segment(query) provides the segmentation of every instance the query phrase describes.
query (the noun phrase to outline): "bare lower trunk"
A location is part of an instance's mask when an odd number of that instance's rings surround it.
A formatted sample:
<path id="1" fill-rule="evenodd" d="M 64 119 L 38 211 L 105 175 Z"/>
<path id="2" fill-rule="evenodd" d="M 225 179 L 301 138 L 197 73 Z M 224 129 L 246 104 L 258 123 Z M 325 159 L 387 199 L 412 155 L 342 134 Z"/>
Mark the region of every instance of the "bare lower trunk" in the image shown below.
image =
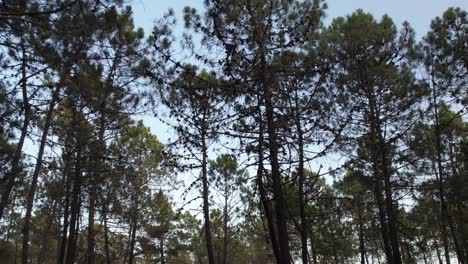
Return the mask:
<path id="1" fill-rule="evenodd" d="M 129 252 L 129 257 L 128 264 L 133 264 L 134 262 L 134 248 L 136 240 L 137 223 L 137 219 L 135 216 L 133 222 L 132 226 L 130 243 Z"/>
<path id="2" fill-rule="evenodd" d="M 58 84 L 53 92 L 43 129 L 42 135 L 35 167 L 33 173 L 32 181 L 29 190 L 26 202 L 26 215 L 24 220 L 24 224 L 22 232 L 23 233 L 22 252 L 22 264 L 28 264 L 29 249 L 30 229 L 30 224 L 34 202 L 34 198 L 38 182 L 39 175 L 42 167 L 43 156 L 46 144 L 50 126 L 52 121 L 55 105 L 58 100 L 60 88 Z"/>
<path id="3" fill-rule="evenodd" d="M 21 84 L 22 92 L 23 105 L 24 115 L 23 123 L 19 140 L 16 145 L 16 149 L 13 157 L 11 163 L 11 170 L 8 176 L 6 185 L 0 201 L 0 221 L 3 217 L 3 213 L 5 209 L 9 202 L 9 200 L 12 190 L 15 185 L 16 179 L 20 172 L 21 171 L 20 164 L 21 157 L 24 144 L 27 134 L 31 116 L 31 109 L 27 92 L 27 75 L 26 71 L 27 65 L 27 57 L 24 38 L 21 38 L 22 60 L 21 72 L 22 76 Z"/>
<path id="4" fill-rule="evenodd" d="M 164 245 L 164 238 L 163 235 L 160 239 L 160 264 L 165 264 L 165 260 Z"/>
<path id="5" fill-rule="evenodd" d="M 267 195 L 264 185 L 263 180 L 263 174 L 264 168 L 263 164 L 264 156 L 264 152 L 263 148 L 264 140 L 263 134 L 264 132 L 263 128 L 262 113 L 259 107 L 259 129 L 258 152 L 258 159 L 257 182 L 259 190 L 260 198 L 265 214 L 266 219 L 268 224 L 268 228 L 273 251 L 276 260 L 278 264 L 280 264 L 279 260 L 280 256 L 279 247 L 273 217 Z"/>
<path id="6" fill-rule="evenodd" d="M 69 226 L 69 217 L 70 199 L 70 195 L 71 181 L 70 172 L 68 169 L 70 165 L 69 162 L 68 158 L 66 158 L 66 166 L 65 164 L 66 169 L 64 173 L 65 174 L 64 179 L 65 177 L 65 201 L 64 205 L 63 222 L 62 232 L 61 237 L 60 250 L 58 255 L 57 264 L 61 264 L 64 263 L 65 258 L 65 254 L 67 243 L 67 234 Z M 67 152 L 67 150 L 64 151 Z"/>
<path id="7" fill-rule="evenodd" d="M 361 217 L 360 216 L 358 220 L 359 222 L 359 232 L 358 230 L 359 236 L 359 249 L 361 261 L 361 264 L 366 264 L 366 253 L 364 240 L 363 231 L 363 225 Z"/>
<path id="8" fill-rule="evenodd" d="M 439 122 L 438 109 L 438 105 L 437 96 L 435 88 L 435 84 L 433 81 L 432 94 L 433 105 L 434 115 L 434 129 L 436 140 L 437 164 L 438 188 L 438 192 L 440 203 L 441 223 L 441 227 L 442 241 L 444 249 L 446 263 L 450 264 L 449 244 L 448 240 L 447 229 L 447 218 L 448 214 L 447 207 L 444 194 L 443 179 L 444 181 L 443 172 L 442 160 L 441 151 L 442 151 L 441 144 L 440 126 Z"/>
<path id="9" fill-rule="evenodd" d="M 72 196 L 71 211 L 70 228 L 67 248 L 66 259 L 66 264 L 72 264 L 75 262 L 76 248 L 77 243 L 78 221 L 79 216 L 80 212 L 80 197 L 79 197 L 81 186 L 81 162 L 82 164 L 81 143 L 79 139 L 76 148 L 76 157 L 74 178 Z"/>
<path id="10" fill-rule="evenodd" d="M 215 264 L 211 233 L 210 215 L 209 210 L 209 191 L 208 187 L 207 168 L 207 158 L 206 135 L 206 124 L 203 124 L 202 133 L 202 156 L 203 154 L 202 161 L 202 173 L 203 195 L 203 208 L 204 218 L 205 236 L 208 259 L 209 264 Z"/>
<path id="11" fill-rule="evenodd" d="M 106 260 L 106 264 L 110 264 L 112 263 L 110 254 L 109 241 L 108 229 L 107 220 L 107 204 L 104 204 L 103 207 L 104 226 L 104 243 L 105 243 L 104 247 Z"/>
<path id="12" fill-rule="evenodd" d="M 315 244 L 315 238 L 313 233 L 311 229 L 310 232 L 310 238 L 311 252 L 313 263 L 314 264 L 318 264 L 318 260 L 317 255 Z"/>
<path id="13" fill-rule="evenodd" d="M 88 235 L 87 239 L 88 243 L 87 252 L 87 263 L 90 264 L 94 264 L 95 262 L 94 245 L 94 228 L 95 222 L 94 224 L 95 212 L 95 204 L 96 198 L 95 187 L 91 185 L 91 191 L 89 203 L 88 222 Z"/>
<path id="14" fill-rule="evenodd" d="M 307 222 L 305 212 L 304 187 L 305 176 L 304 165 L 304 151 L 303 134 L 300 117 L 299 110 L 297 110 L 296 115 L 296 126 L 298 138 L 298 153 L 299 159 L 298 174 L 299 180 L 298 185 L 298 191 L 300 212 L 301 228 L 300 232 L 301 238 L 301 255 L 303 264 L 308 264 L 308 256 L 307 233 L 308 235 L 307 226 Z M 299 104 L 299 99 L 296 92 L 295 97 L 296 104 Z"/>
<path id="15" fill-rule="evenodd" d="M 273 185 L 273 190 L 275 202 L 275 207 L 278 229 L 278 235 L 280 254 L 280 264 L 286 264 L 291 263 L 289 248 L 289 240 L 287 220 L 288 218 L 288 211 L 285 199 L 283 195 L 281 175 L 278 157 L 278 148 L 276 130 L 276 126 L 274 118 L 273 106 L 271 100 L 272 94 L 266 82 L 264 88 L 265 92 L 264 96 L 266 113 L 267 125 L 268 140 L 270 153 L 271 173 Z"/>
<path id="16" fill-rule="evenodd" d="M 94 230 L 95 218 L 95 210 L 97 198 L 97 186 L 99 182 L 98 179 L 101 173 L 102 163 L 104 162 L 103 157 L 105 149 L 104 133 L 106 128 L 106 120 L 105 109 L 106 105 L 107 93 L 103 99 L 101 105 L 101 113 L 99 127 L 99 131 L 95 157 L 96 162 L 95 169 L 90 180 L 90 196 L 89 200 L 88 229 L 88 248 L 87 252 L 88 264 L 95 264 L 96 260 L 95 253 L 95 234 Z"/>
<path id="17" fill-rule="evenodd" d="M 227 251 L 228 245 L 228 189 L 227 191 L 228 186 L 227 179 L 227 175 L 225 175 L 225 189 L 224 206 L 224 210 L 223 215 L 224 213 L 223 220 L 223 259 L 222 264 L 227 264 L 227 257 L 228 249 Z"/>

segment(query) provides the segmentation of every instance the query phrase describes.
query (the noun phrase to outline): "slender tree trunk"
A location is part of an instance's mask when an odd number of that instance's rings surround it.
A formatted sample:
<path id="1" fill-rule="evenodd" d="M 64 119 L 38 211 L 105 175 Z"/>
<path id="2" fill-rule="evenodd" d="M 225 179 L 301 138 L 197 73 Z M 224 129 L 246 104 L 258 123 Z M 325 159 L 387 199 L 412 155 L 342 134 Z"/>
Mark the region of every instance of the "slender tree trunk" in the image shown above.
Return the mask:
<path id="1" fill-rule="evenodd" d="M 87 251 L 87 263 L 90 264 L 95 264 L 94 243 L 95 245 L 94 239 L 95 233 L 94 235 L 95 215 L 95 210 L 96 194 L 95 185 L 94 187 L 95 182 L 93 178 L 92 181 L 92 186 L 90 186 L 91 190 L 89 201 L 88 222 L 88 229 L 87 246 L 88 244 Z"/>
<path id="2" fill-rule="evenodd" d="M 389 234 L 385 211 L 384 206 L 382 191 L 382 183 L 378 171 L 377 164 L 373 161 L 374 181 L 374 191 L 376 198 L 377 206 L 378 210 L 378 214 L 380 225 L 380 229 L 386 257 L 389 264 L 393 264 L 393 255 L 390 243 Z"/>
<path id="3" fill-rule="evenodd" d="M 383 168 L 382 173 L 384 177 L 384 181 L 385 199 L 388 215 L 388 224 L 393 255 L 393 259 L 395 264 L 401 264 L 402 262 L 398 239 L 397 218 L 397 213 L 393 202 L 391 186 L 389 167 L 387 154 L 385 150 L 386 146 L 382 146 L 381 154 L 383 159 L 382 164 Z M 382 142 L 382 136 L 380 141 Z"/>
<path id="4" fill-rule="evenodd" d="M 369 114 L 370 136 L 373 144 L 370 146 L 372 155 L 372 164 L 374 176 L 376 197 L 379 211 L 379 218 L 381 225 L 381 229 L 385 252 L 389 264 L 401 264 L 401 259 L 397 237 L 397 232 L 395 224 L 396 218 L 394 214 L 390 177 L 385 148 L 385 144 L 384 139 L 381 134 L 380 123 L 375 100 L 375 96 L 373 91 L 366 91 L 369 103 Z M 385 199 L 382 193 L 382 190 L 385 194 Z M 382 179 L 384 183 L 382 187 Z"/>
<path id="5" fill-rule="evenodd" d="M 361 264 L 366 264 L 366 255 L 364 239 L 363 230 L 363 226 L 361 214 L 360 213 L 358 218 L 359 224 L 359 232 L 358 230 L 359 238 L 359 248 L 361 259 Z"/>
<path id="6" fill-rule="evenodd" d="M 201 131 L 202 155 L 202 173 L 203 195 L 203 205 L 204 219 L 205 235 L 207 251 L 209 264 L 215 264 L 213 247 L 211 233 L 211 229 L 209 207 L 209 194 L 207 172 L 207 157 L 206 134 L 206 124 L 204 119 L 203 122 Z"/>
<path id="7" fill-rule="evenodd" d="M 459 237 L 460 235 L 462 241 L 461 242 L 463 246 L 464 262 L 461 263 L 464 264 L 468 263 L 468 236 L 466 228 L 464 228 L 466 220 L 466 213 L 467 212 L 463 211 L 462 207 L 459 203 L 457 206 L 457 215 L 458 229 Z"/>
<path id="8" fill-rule="evenodd" d="M 223 220 L 223 259 L 222 263 L 225 264 L 227 263 L 227 257 L 228 237 L 228 196 L 229 198 L 228 191 L 228 184 L 227 179 L 228 175 L 224 175 L 225 177 L 224 181 L 225 179 L 224 188 L 225 186 L 224 195 L 225 193 L 224 202 L 224 210 L 223 215 L 224 213 Z"/>
<path id="9" fill-rule="evenodd" d="M 311 248 L 311 253 L 313 261 L 313 264 L 318 264 L 318 258 L 316 249 L 315 244 L 315 238 L 312 229 L 309 230 L 310 234 L 309 236 Z"/>
<path id="10" fill-rule="evenodd" d="M 28 96 L 27 89 L 27 55 L 25 45 L 25 41 L 23 37 L 21 37 L 22 62 L 21 69 L 21 73 L 22 77 L 21 82 L 22 96 L 23 102 L 24 118 L 20 136 L 18 143 L 17 143 L 15 152 L 11 162 L 11 171 L 8 176 L 6 185 L 0 201 L 0 221 L 3 217 L 3 213 L 5 209 L 9 202 L 9 198 L 11 194 L 12 190 L 15 185 L 16 178 L 17 178 L 21 170 L 20 163 L 24 144 L 28 131 L 31 115 L 31 109 Z"/>
<path id="11" fill-rule="evenodd" d="M 263 148 L 264 142 L 264 130 L 263 125 L 261 108 L 259 107 L 258 115 L 259 117 L 259 128 L 258 151 L 258 159 L 257 182 L 259 190 L 260 198 L 265 214 L 267 220 L 270 239 L 272 245 L 272 249 L 276 260 L 277 260 L 277 264 L 280 264 L 280 255 L 278 242 L 273 217 L 265 188 L 263 182 L 263 175 L 264 167 L 263 163 L 264 157 L 264 152 Z M 259 106 L 261 104 L 259 101 Z M 258 100 L 261 101 L 261 99 Z"/>
<path id="12" fill-rule="evenodd" d="M 307 222 L 305 212 L 304 189 L 305 174 L 304 167 L 304 149 L 303 134 L 300 117 L 299 109 L 296 109 L 296 117 L 295 119 L 298 138 L 297 145 L 298 143 L 298 153 L 299 159 L 298 174 L 299 180 L 298 187 L 298 191 L 300 212 L 301 228 L 300 232 L 301 236 L 301 250 L 302 264 L 308 264 L 308 259 L 307 230 Z M 295 102 L 297 108 L 300 100 L 299 99 L 297 93 L 295 93 Z"/>
<path id="13" fill-rule="evenodd" d="M 160 264 L 165 264 L 165 260 L 164 245 L 164 238 L 162 235 L 159 242 L 160 242 Z"/>
<path id="14" fill-rule="evenodd" d="M 128 264 L 133 264 L 134 262 L 134 248 L 136 240 L 137 222 L 137 218 L 136 214 L 138 213 L 135 213 L 132 225 L 131 236 L 129 251 L 129 255 Z"/>
<path id="15" fill-rule="evenodd" d="M 64 172 L 65 190 L 65 197 L 63 217 L 63 224 L 61 238 L 60 248 L 57 261 L 57 264 L 63 264 L 65 259 L 65 254 L 67 243 L 67 234 L 69 226 L 69 218 L 70 198 L 71 178 L 69 174 L 70 174 L 69 168 L 70 166 L 70 162 L 69 158 L 68 153 L 66 153 L 67 157 L 65 157 L 65 168 L 66 168 Z M 68 144 L 68 143 L 64 144 L 67 148 Z M 67 151 L 65 148 L 65 152 L 67 152 Z"/>
<path id="16" fill-rule="evenodd" d="M 71 214 L 69 235 L 67 248 L 66 261 L 67 264 L 73 264 L 75 260 L 77 240 L 78 224 L 78 220 L 80 212 L 80 200 L 81 178 L 82 148 L 80 139 L 81 135 L 78 135 L 76 150 L 76 157 L 74 177 L 73 185 L 72 198 L 70 213 Z"/>
<path id="17" fill-rule="evenodd" d="M 443 263 L 440 251 L 439 246 L 435 237 L 434 236 L 434 241 L 436 252 L 437 258 L 439 262 L 439 264 L 443 264 Z"/>
<path id="18" fill-rule="evenodd" d="M 29 249 L 30 229 L 30 224 L 32 213 L 34 201 L 35 192 L 37 187 L 38 181 L 39 176 L 42 165 L 43 156 L 46 144 L 50 126 L 52 121 L 55 105 L 59 98 L 60 85 L 58 85 L 53 92 L 43 129 L 42 135 L 35 167 L 33 172 L 33 176 L 30 188 L 28 194 L 26 202 L 27 206 L 26 211 L 26 215 L 24 221 L 23 231 L 22 254 L 22 264 L 28 264 Z"/>
<path id="19" fill-rule="evenodd" d="M 107 219 L 108 203 L 104 203 L 106 204 L 103 204 L 103 208 L 104 226 L 104 247 L 106 260 L 106 264 L 110 264 L 112 263 L 110 254 L 109 241 L 108 228 Z"/>
<path id="20" fill-rule="evenodd" d="M 88 222 L 88 247 L 87 254 L 88 264 L 95 264 L 95 234 L 94 230 L 95 220 L 95 210 L 97 198 L 97 192 L 98 178 L 100 175 L 101 167 L 103 162 L 103 157 L 105 148 L 104 135 L 106 122 L 105 121 L 106 117 L 105 113 L 106 99 L 107 95 L 105 95 L 102 103 L 101 104 L 101 112 L 99 130 L 97 146 L 96 157 L 95 156 L 96 163 L 95 170 L 92 175 L 94 176 L 90 180 L 90 190 Z"/>
<path id="21" fill-rule="evenodd" d="M 458 260 L 461 264 L 466 264 L 468 260 L 468 256 L 465 251 L 466 247 L 464 239 L 465 239 L 464 220 L 463 211 L 461 207 L 463 200 L 463 190 L 457 185 L 465 186 L 465 182 L 463 180 L 463 166 L 460 166 L 460 169 L 457 169 L 457 164 L 455 160 L 454 146 L 453 141 L 451 137 L 449 145 L 449 152 L 450 162 L 452 173 L 452 177 L 454 178 L 454 182 L 453 187 L 454 193 L 449 201 L 450 205 L 452 203 L 453 213 L 448 215 L 449 225 L 452 237 L 453 238 Z M 463 153 L 463 144 L 461 141 L 460 145 Z M 452 218 L 455 217 L 455 220 Z M 461 182 L 458 180 L 459 178 Z"/>
<path id="22" fill-rule="evenodd" d="M 279 247 L 280 251 L 280 263 L 287 264 L 291 262 L 289 250 L 289 240 L 287 220 L 288 218 L 288 212 L 286 202 L 283 195 L 281 175 L 278 157 L 278 147 L 276 131 L 276 127 L 272 102 L 271 100 L 273 95 L 270 87 L 271 83 L 265 79 L 263 84 L 267 126 L 268 139 L 270 154 L 269 156 L 271 165 L 271 171 L 273 186 L 273 190 L 275 201 L 275 210 L 277 219 Z M 264 63 L 263 75 L 267 74 L 265 62 Z"/>
<path id="23" fill-rule="evenodd" d="M 439 121 L 437 96 L 435 88 L 436 86 L 434 82 L 434 76 L 432 76 L 433 83 L 432 84 L 432 93 L 434 116 L 434 125 L 436 141 L 437 163 L 438 172 L 437 170 L 438 178 L 438 193 L 440 202 L 441 220 L 441 229 L 442 239 L 444 250 L 446 263 L 450 264 L 450 260 L 449 245 L 447 231 L 447 217 L 448 213 L 444 195 L 443 178 L 442 154 L 440 126 Z"/>

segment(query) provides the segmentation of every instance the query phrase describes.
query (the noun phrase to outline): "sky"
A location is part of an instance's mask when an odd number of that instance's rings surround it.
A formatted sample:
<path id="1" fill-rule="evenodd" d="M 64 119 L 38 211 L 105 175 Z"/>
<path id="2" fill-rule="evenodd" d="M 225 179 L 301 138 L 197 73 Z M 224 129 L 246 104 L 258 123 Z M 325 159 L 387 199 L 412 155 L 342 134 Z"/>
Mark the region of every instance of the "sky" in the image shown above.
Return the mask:
<path id="1" fill-rule="evenodd" d="M 327 26 L 336 17 L 349 15 L 358 9 L 362 9 L 366 12 L 373 14 L 378 20 L 385 14 L 389 15 L 397 26 L 401 26 L 404 21 L 408 21 L 415 31 L 417 40 L 421 38 L 429 31 L 431 20 L 440 15 L 450 7 L 460 7 L 465 10 L 468 10 L 468 0 L 326 0 L 328 7 L 324 22 Z M 185 6 L 190 6 L 195 8 L 202 14 L 204 7 L 203 0 L 135 0 L 132 4 L 135 26 L 143 28 L 146 35 L 150 34 L 155 20 L 160 18 L 171 8 L 174 10 L 178 21 L 175 31 L 176 34 L 182 32 L 183 26 L 182 15 L 182 11 Z M 149 115 L 144 115 L 141 118 L 145 124 L 150 127 L 153 133 L 157 134 L 158 138 L 164 143 L 168 143 L 171 133 L 169 129 L 159 121 Z"/>
<path id="2" fill-rule="evenodd" d="M 422 37 L 429 29 L 430 21 L 437 16 L 440 16 L 444 11 L 450 7 L 460 7 L 466 10 L 468 9 L 468 0 L 329 0 L 325 2 L 328 4 L 327 17 L 324 22 L 327 24 L 335 17 L 350 14 L 357 9 L 362 9 L 367 12 L 371 13 L 376 17 L 380 18 L 382 15 L 387 14 L 392 18 L 397 25 L 401 25 L 405 20 L 409 22 L 415 30 L 418 38 Z M 136 26 L 143 28 L 146 33 L 150 33 L 154 20 L 162 16 L 169 8 L 173 8 L 179 18 L 185 5 L 194 7 L 201 12 L 203 9 L 203 0 L 136 0 L 132 5 L 134 12 Z"/>
<path id="3" fill-rule="evenodd" d="M 358 9 L 362 9 L 366 12 L 371 13 L 378 20 L 385 14 L 389 15 L 397 26 L 401 26 L 404 21 L 408 21 L 415 31 L 417 39 L 420 39 L 429 31 L 431 20 L 440 15 L 450 7 L 460 7 L 466 11 L 468 8 L 468 0 L 327 0 L 328 9 L 326 11 L 325 25 L 329 25 L 334 17 L 349 15 Z M 132 4 L 135 26 L 143 28 L 146 35 L 151 33 L 154 21 L 162 17 L 171 7 L 175 12 L 178 22 L 174 31 L 175 35 L 180 35 L 183 30 L 182 11 L 185 6 L 190 6 L 195 8 L 202 14 L 204 7 L 203 0 L 135 0 Z M 145 125 L 150 127 L 153 134 L 156 134 L 159 140 L 163 143 L 169 143 L 174 134 L 168 127 L 164 125 L 150 114 L 145 114 L 136 119 L 142 119 Z M 331 168 L 338 166 L 344 161 L 339 158 L 334 158 L 327 155 L 327 159 L 319 161 L 320 165 Z M 182 177 L 186 186 L 194 177 Z M 313 169 L 319 164 L 309 164 L 310 168 L 307 169 Z M 215 156 L 212 152 L 210 156 Z M 160 108 L 155 111 L 161 111 Z"/>

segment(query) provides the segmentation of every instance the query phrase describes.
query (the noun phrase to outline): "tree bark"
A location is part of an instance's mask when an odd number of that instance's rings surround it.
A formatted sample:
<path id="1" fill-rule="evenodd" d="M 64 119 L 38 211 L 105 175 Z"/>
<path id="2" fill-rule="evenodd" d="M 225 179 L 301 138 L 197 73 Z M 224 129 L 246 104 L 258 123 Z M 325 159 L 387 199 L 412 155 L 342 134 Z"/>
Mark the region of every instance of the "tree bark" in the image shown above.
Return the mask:
<path id="1" fill-rule="evenodd" d="M 53 116 L 55 105 L 59 98 L 60 85 L 58 85 L 53 92 L 46 118 L 42 134 L 35 167 L 33 172 L 33 176 L 30 188 L 28 194 L 26 202 L 27 206 L 26 211 L 26 215 L 24 220 L 24 224 L 22 232 L 23 236 L 22 249 L 22 264 L 28 264 L 29 250 L 30 224 L 34 202 L 34 198 L 38 182 L 39 175 L 42 167 L 43 156 L 48 135 Z"/>
<path id="2" fill-rule="evenodd" d="M 441 224 L 442 244 L 443 242 L 445 260 L 447 264 L 450 264 L 450 260 L 449 245 L 447 231 L 447 218 L 448 214 L 446 201 L 445 200 L 443 182 L 443 176 L 442 155 L 440 126 L 439 121 L 437 96 L 435 88 L 435 83 L 432 83 L 432 93 L 434 116 L 434 127 L 436 139 L 437 165 L 438 193 L 440 202 Z"/>
<path id="3" fill-rule="evenodd" d="M 97 193 L 98 177 L 100 177 L 100 170 L 103 162 L 103 158 L 105 147 L 104 137 L 106 121 L 105 108 L 106 104 L 106 100 L 107 94 L 106 94 L 101 104 L 101 113 L 99 125 L 99 132 L 98 137 L 96 155 L 95 160 L 97 161 L 93 175 L 93 176 L 90 180 L 90 190 L 88 222 L 88 247 L 87 254 L 88 264 L 95 264 L 95 234 L 94 230 L 95 216 L 95 209 L 97 198 Z"/>
<path id="4" fill-rule="evenodd" d="M 164 238 L 162 235 L 159 242 L 160 242 L 160 264 L 165 264 L 165 260 L 164 245 Z"/>
<path id="5" fill-rule="evenodd" d="M 136 240 L 137 222 L 137 218 L 136 213 L 135 213 L 132 225 L 131 236 L 129 251 L 129 255 L 128 264 L 133 264 L 134 262 L 134 248 Z"/>
<path id="6" fill-rule="evenodd" d="M 264 167 L 263 163 L 264 157 L 264 152 L 263 148 L 264 142 L 264 131 L 262 118 L 262 114 L 260 106 L 261 103 L 259 102 L 259 112 L 258 116 L 259 120 L 259 128 L 258 151 L 258 159 L 257 182 L 259 190 L 260 198 L 265 214 L 267 220 L 270 239 L 272 245 L 272 249 L 276 260 L 277 260 L 277 264 L 280 264 L 279 260 L 280 256 L 279 247 L 275 227 L 273 217 L 267 195 L 263 182 L 263 175 Z M 260 102 L 262 100 L 259 98 Z"/>
<path id="7" fill-rule="evenodd" d="M 358 218 L 359 224 L 359 249 L 361 260 L 361 264 L 366 264 L 366 253 L 364 239 L 363 228 L 363 224 L 361 215 L 360 214 Z"/>
<path id="8" fill-rule="evenodd" d="M 299 180 L 298 187 L 298 191 L 300 212 L 301 228 L 300 232 L 301 238 L 301 255 L 303 264 L 308 264 L 308 256 L 307 233 L 307 222 L 305 212 L 304 189 L 305 174 L 304 167 L 304 149 L 303 134 L 300 117 L 299 109 L 296 109 L 296 117 L 295 119 L 298 138 L 297 145 L 298 143 L 298 153 L 299 159 L 298 174 Z M 298 107 L 299 99 L 296 92 L 295 94 L 295 101 L 296 107 Z"/>
<path id="9" fill-rule="evenodd" d="M 393 204 L 392 192 L 391 188 L 389 164 L 386 149 L 386 144 L 382 135 L 380 124 L 380 118 L 377 110 L 376 99 L 374 92 L 371 87 L 370 91 L 366 91 L 370 110 L 369 115 L 370 135 L 372 142 L 372 146 L 370 146 L 372 155 L 372 163 L 376 185 L 376 195 L 379 211 L 379 217 L 381 224 L 382 234 L 387 260 L 391 264 L 400 264 L 402 263 L 397 234 L 396 223 L 396 215 Z M 383 190 L 385 195 L 385 199 L 382 194 L 382 178 L 383 180 Z M 384 218 L 386 214 L 387 219 Z"/>
<path id="10" fill-rule="evenodd" d="M 271 90 L 272 80 L 269 81 L 264 52 L 261 52 L 262 56 L 262 69 L 264 98 L 266 115 L 269 149 L 270 153 L 269 157 L 271 165 L 271 171 L 273 186 L 273 190 L 275 202 L 275 207 L 278 229 L 278 235 L 280 254 L 280 264 L 287 264 L 291 262 L 289 250 L 289 240 L 287 220 L 288 216 L 288 212 L 286 202 L 283 195 L 281 175 L 278 157 L 278 145 L 276 132 L 277 132 L 272 101 L 272 97 L 273 95 Z"/>
<path id="11" fill-rule="evenodd" d="M 207 157 L 206 134 L 206 124 L 204 119 L 201 130 L 202 155 L 202 174 L 203 196 L 203 209 L 204 217 L 205 237 L 209 264 L 215 264 L 213 247 L 211 233 L 211 229 L 209 207 L 209 194 L 207 172 Z"/>
<path id="12" fill-rule="evenodd" d="M 27 134 L 31 116 L 31 109 L 27 92 L 27 57 L 24 37 L 22 35 L 20 44 L 22 52 L 22 58 L 21 73 L 22 77 L 21 82 L 23 105 L 24 114 L 24 118 L 20 136 L 18 143 L 17 143 L 15 152 L 11 162 L 11 171 L 7 179 L 7 183 L 5 187 L 5 191 L 2 193 L 2 197 L 0 201 L 0 221 L 3 217 L 3 213 L 9 202 L 9 198 L 14 187 L 16 179 L 21 171 L 20 164 L 21 157 L 24 144 Z"/>
<path id="13" fill-rule="evenodd" d="M 69 168 L 70 166 L 69 154 L 67 149 L 64 150 L 66 157 L 64 157 L 65 167 L 64 173 L 65 189 L 65 200 L 64 204 L 63 223 L 61 238 L 60 248 L 57 261 L 57 264 L 63 264 L 65 259 L 65 254 L 67 243 L 67 234 L 69 226 L 70 193 L 71 185 L 71 180 Z M 69 147 L 68 146 L 68 142 L 65 142 L 65 148 Z"/>
<path id="14" fill-rule="evenodd" d="M 78 135 L 77 143 L 76 148 L 76 156 L 74 176 L 72 196 L 71 211 L 70 227 L 69 236 L 66 255 L 66 264 L 73 264 L 75 260 L 77 239 L 78 224 L 78 220 L 80 212 L 80 201 L 79 197 L 81 186 L 81 175 L 82 151 L 81 140 L 79 139 L 82 135 Z"/>
<path id="15" fill-rule="evenodd" d="M 227 180 L 228 175 L 224 175 L 225 179 L 224 188 L 225 186 L 224 193 L 224 206 L 223 215 L 224 213 L 223 220 L 223 259 L 222 264 L 227 264 L 227 255 L 228 249 L 227 251 L 228 245 L 228 200 L 229 196 L 228 192 L 228 178 Z"/>
<path id="16" fill-rule="evenodd" d="M 111 258 L 109 244 L 108 226 L 107 221 L 108 203 L 104 204 L 103 203 L 103 208 L 104 226 L 104 248 L 105 252 L 106 264 L 110 264 L 112 263 Z"/>

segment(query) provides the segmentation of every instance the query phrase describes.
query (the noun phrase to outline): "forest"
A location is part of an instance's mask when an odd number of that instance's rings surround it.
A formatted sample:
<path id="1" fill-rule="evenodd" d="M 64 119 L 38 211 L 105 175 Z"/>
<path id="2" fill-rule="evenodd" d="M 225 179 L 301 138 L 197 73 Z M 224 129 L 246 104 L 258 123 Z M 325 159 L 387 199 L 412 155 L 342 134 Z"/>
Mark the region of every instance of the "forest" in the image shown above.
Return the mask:
<path id="1" fill-rule="evenodd" d="M 135 26 L 131 0 L 2 0 L 0 6 L 0 263 L 30 264 L 115 264 L 293 264 L 355 264 L 468 263 L 468 34 L 467 11 L 455 6 L 433 18 L 428 31 L 417 38 L 410 23 L 396 24 L 388 15 L 377 17 L 360 9 L 326 23 L 327 5 L 326 0 L 205 0 L 203 10 L 188 6 L 181 10 L 169 10 L 155 19 L 152 33 Z M 152 117 L 171 132 L 150 128 L 142 116 Z M 160 140 L 164 133 L 169 133 L 169 140 Z"/>

